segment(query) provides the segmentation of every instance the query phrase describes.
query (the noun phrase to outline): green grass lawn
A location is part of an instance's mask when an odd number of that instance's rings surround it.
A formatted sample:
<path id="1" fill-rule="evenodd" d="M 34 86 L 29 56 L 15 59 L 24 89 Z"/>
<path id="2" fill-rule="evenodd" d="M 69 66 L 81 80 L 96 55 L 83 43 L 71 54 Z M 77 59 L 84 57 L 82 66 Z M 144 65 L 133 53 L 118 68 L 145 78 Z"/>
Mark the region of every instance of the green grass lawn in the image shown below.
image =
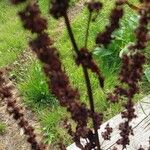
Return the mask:
<path id="1" fill-rule="evenodd" d="M 105 1 L 104 5 L 104 9 L 99 15 L 96 22 L 93 22 L 90 28 L 90 36 L 88 46 L 103 73 L 105 77 L 105 87 L 103 92 L 99 87 L 98 81 L 95 75 L 91 73 L 90 74 L 96 109 L 96 110 L 105 114 L 105 121 L 112 117 L 116 114 L 121 111 L 121 104 L 111 104 L 107 102 L 105 93 L 111 91 L 117 83 L 117 78 L 118 70 L 120 63 L 119 53 L 121 49 L 125 47 L 127 43 L 134 41 L 134 36 L 132 30 L 136 27 L 137 21 L 137 16 L 133 15 L 134 13 L 128 8 L 126 8 L 127 15 L 123 19 L 121 23 L 121 29 L 114 34 L 117 38 L 110 44 L 108 48 L 103 50 L 101 54 L 97 49 L 96 51 L 95 42 L 95 37 L 96 33 L 103 30 L 106 24 L 108 24 L 108 16 L 114 4 L 110 1 Z M 45 139 L 46 142 L 55 144 L 56 143 L 65 136 L 65 143 L 69 144 L 71 141 L 69 137 L 62 128 L 62 118 L 69 117 L 69 115 L 64 108 L 60 107 L 56 99 L 53 95 L 48 92 L 48 87 L 46 83 L 46 79 L 44 75 L 41 71 L 42 69 L 41 65 L 35 58 L 35 56 L 31 56 L 34 58 L 29 59 L 27 67 L 26 64 L 21 64 L 20 68 L 26 68 L 26 72 L 22 72 L 22 77 L 18 73 L 17 68 L 13 70 L 11 74 L 17 76 L 17 85 L 24 99 L 24 101 L 37 115 L 40 121 L 43 128 L 43 132 L 46 138 Z M 16 60 L 17 56 L 23 51 L 27 49 L 27 42 L 30 35 L 22 29 L 21 25 L 18 18 L 16 16 L 16 12 L 19 8 L 17 9 L 5 2 L 0 1 L 0 10 L 2 10 L 0 14 L 0 58 L 0 67 L 6 66 Z M 64 27 L 58 36 L 56 35 L 55 30 L 57 27 L 58 22 L 50 17 L 49 19 L 49 34 L 54 36 L 56 41 L 55 46 L 59 49 L 61 58 L 65 69 L 70 78 L 72 85 L 78 88 L 81 95 L 81 100 L 88 105 L 88 99 L 86 91 L 85 83 L 81 67 L 77 67 L 74 62 L 73 55 L 72 47 L 67 33 Z M 87 9 L 85 9 L 75 17 L 72 22 L 73 31 L 78 44 L 81 48 L 83 45 L 83 41 L 86 28 L 86 22 L 88 15 Z M 43 14 L 48 17 L 47 13 L 48 5 L 44 0 L 40 0 L 40 5 Z M 106 55 L 103 51 L 106 51 L 110 55 Z"/>
<path id="2" fill-rule="evenodd" d="M 17 16 L 12 14 L 16 14 L 18 9 L 16 8 L 11 7 L 11 5 L 6 1 L 0 1 L 0 67 L 4 67 L 4 66 L 9 64 L 13 62 L 22 51 L 27 48 L 27 37 L 25 33 Z"/>

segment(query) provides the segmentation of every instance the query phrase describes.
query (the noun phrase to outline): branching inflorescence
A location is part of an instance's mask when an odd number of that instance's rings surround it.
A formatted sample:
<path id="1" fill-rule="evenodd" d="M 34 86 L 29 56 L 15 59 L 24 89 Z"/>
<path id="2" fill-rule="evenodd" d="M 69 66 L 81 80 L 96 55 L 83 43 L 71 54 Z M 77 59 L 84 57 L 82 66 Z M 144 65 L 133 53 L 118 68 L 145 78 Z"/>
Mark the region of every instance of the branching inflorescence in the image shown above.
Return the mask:
<path id="1" fill-rule="evenodd" d="M 101 45 L 99 46 L 104 45 L 106 47 L 109 43 L 110 45 L 111 40 L 113 39 L 112 36 L 113 32 L 120 27 L 119 22 L 120 20 L 123 16 L 124 10 L 123 12 L 123 7 L 126 2 L 126 0 L 117 0 L 115 4 L 115 8 L 112 11 L 110 17 L 110 24 L 105 27 L 105 31 L 101 32 L 97 35 L 96 42 L 96 44 Z"/>
<path id="2" fill-rule="evenodd" d="M 61 106 L 66 107 L 67 109 L 71 114 L 72 119 L 77 123 L 76 130 L 75 132 L 71 131 L 70 134 L 72 135 L 73 139 L 79 147 L 83 149 L 83 147 L 80 142 L 80 138 L 87 138 L 90 142 L 87 143 L 86 147 L 96 147 L 95 142 L 95 136 L 92 130 L 87 127 L 87 125 L 88 117 L 92 117 L 94 121 L 94 126 L 96 131 L 99 126 L 100 126 L 102 118 L 101 114 L 98 114 L 86 108 L 84 104 L 79 101 L 79 97 L 80 97 L 78 92 L 77 89 L 73 89 L 70 84 L 68 77 L 63 70 L 62 67 L 58 52 L 56 48 L 52 46 L 52 41 L 48 36 L 46 32 L 47 26 L 47 21 L 42 16 L 41 18 L 41 13 L 37 4 L 38 3 L 31 3 L 27 5 L 27 6 L 24 11 L 19 12 L 19 15 L 23 23 L 24 28 L 29 30 L 33 33 L 37 33 L 37 38 L 34 40 L 30 42 L 30 46 L 34 52 L 36 52 L 37 55 L 43 64 L 44 71 L 49 80 L 48 84 L 51 91 L 57 97 L 60 102 Z M 54 6 L 52 10 L 52 11 L 56 18 L 57 18 L 65 14 L 68 7 L 68 1 L 60 1 L 58 6 L 56 5 L 54 0 Z M 93 71 L 98 73 L 98 69 L 91 60 L 91 57 L 88 52 L 83 55 L 80 55 L 84 58 L 86 58 L 85 61 L 84 65 L 88 65 L 90 68 L 91 64 L 97 69 Z M 87 60 L 90 60 L 90 64 L 87 64 Z M 19 3 L 20 2 L 15 2 L 15 4 Z M 56 11 L 59 10 L 58 12 Z"/>
<path id="3" fill-rule="evenodd" d="M 135 31 L 136 39 L 136 40 L 135 44 L 131 45 L 128 47 L 129 51 L 129 54 L 124 54 L 122 58 L 122 63 L 121 70 L 119 76 L 119 80 L 121 84 L 115 88 L 114 92 L 109 94 L 108 99 L 112 102 L 118 102 L 118 101 L 122 96 L 126 98 L 127 98 L 127 103 L 123 105 L 125 107 L 125 111 L 122 112 L 122 118 L 126 118 L 125 122 L 120 124 L 119 129 L 122 131 L 120 132 L 121 138 L 116 142 L 124 147 L 122 148 L 126 148 L 126 146 L 130 144 L 129 136 L 134 134 L 133 133 L 132 126 L 131 127 L 130 123 L 134 117 L 135 119 L 136 117 L 133 100 L 132 100 L 135 94 L 139 92 L 139 88 L 138 83 L 141 80 L 143 72 L 143 66 L 145 62 L 145 57 L 142 51 L 141 50 L 145 49 L 148 39 L 148 27 L 150 11 L 150 2 L 145 0 L 141 0 L 143 1 L 139 1 L 145 6 L 147 6 L 143 9 L 139 9 L 140 20 L 139 21 L 139 25 Z"/>
<path id="4" fill-rule="evenodd" d="M 13 116 L 13 117 L 17 122 L 19 127 L 23 129 L 24 131 L 24 133 L 27 137 L 27 141 L 31 144 L 31 148 L 34 150 L 45 150 L 45 145 L 43 143 L 39 143 L 36 138 L 36 134 L 34 133 L 34 129 L 29 123 L 24 116 L 22 109 L 19 105 L 18 107 L 17 99 L 19 98 L 16 94 L 16 89 L 12 83 L 9 79 L 7 79 L 5 74 L 4 71 L 0 70 L 0 97 L 4 100 L 6 101 L 7 106 L 7 110 L 9 114 Z"/>
<path id="5" fill-rule="evenodd" d="M 84 150 L 89 150 L 93 149 L 98 150 L 102 150 L 100 141 L 99 140 L 98 131 L 103 120 L 103 114 L 95 112 L 94 98 L 89 75 L 89 70 L 97 75 L 100 85 L 103 90 L 104 86 L 104 78 L 99 68 L 95 62 L 93 58 L 91 53 L 88 48 L 88 41 L 90 25 L 92 20 L 93 13 L 99 13 L 103 6 L 101 2 L 92 0 L 86 4 L 89 11 L 89 15 L 88 19 L 87 26 L 85 33 L 85 42 L 83 47 L 79 48 L 75 39 L 67 12 L 69 8 L 69 0 L 51 0 L 50 6 L 50 13 L 55 19 L 64 18 L 65 23 L 72 46 L 76 55 L 75 61 L 77 66 L 81 66 L 83 71 L 88 94 L 89 102 L 90 109 L 87 108 L 85 104 L 80 101 L 80 96 L 78 90 L 72 87 L 70 83 L 69 78 L 65 72 L 62 65 L 59 55 L 58 50 L 53 46 L 53 42 L 46 31 L 48 27 L 47 20 L 41 16 L 41 13 L 37 2 L 33 1 L 29 2 L 24 10 L 19 12 L 19 15 L 25 29 L 30 30 L 34 34 L 36 34 L 36 38 L 29 42 L 31 49 L 35 52 L 42 63 L 44 72 L 48 79 L 48 83 L 50 91 L 56 96 L 59 101 L 61 106 L 66 107 L 68 112 L 71 114 L 71 118 L 75 121 L 77 129 L 73 130 L 71 125 L 66 120 L 65 125 L 68 132 L 78 147 Z M 108 94 L 108 98 L 112 103 L 117 102 L 123 97 L 127 99 L 127 103 L 124 104 L 125 109 L 122 113 L 122 118 L 125 118 L 125 122 L 121 123 L 119 127 L 121 138 L 115 143 L 122 145 L 123 149 L 130 143 L 129 136 L 134 133 L 130 124 L 131 120 L 136 117 L 133 100 L 134 95 L 139 91 L 138 83 L 141 79 L 143 72 L 143 65 L 145 62 L 145 56 L 140 50 L 144 49 L 148 40 L 148 30 L 147 26 L 149 21 L 150 9 L 150 0 L 140 0 L 141 3 L 144 3 L 144 9 L 139 9 L 139 13 L 140 17 L 139 25 L 135 32 L 136 36 L 136 41 L 134 45 L 129 46 L 130 54 L 124 54 L 122 58 L 122 63 L 121 70 L 119 76 L 120 85 L 116 85 L 114 92 Z M 99 46 L 107 47 L 108 43 L 109 45 L 113 39 L 112 35 L 115 30 L 120 28 L 120 21 L 124 14 L 124 5 L 129 4 L 127 0 L 116 0 L 115 7 L 112 11 L 110 15 L 110 23 L 106 26 L 104 31 L 97 34 L 95 43 Z M 102 132 L 102 137 L 106 140 L 110 140 L 113 129 L 107 124 L 104 132 Z M 14 4 L 19 4 L 27 0 L 10 0 Z M 92 119 L 93 125 L 93 130 L 88 127 L 88 123 L 89 119 Z M 86 143 L 81 145 L 81 138 L 85 139 Z M 65 150 L 65 147 L 61 142 L 60 147 L 63 150 Z M 113 149 L 116 150 L 115 146 Z"/>
<path id="6" fill-rule="evenodd" d="M 88 97 L 89 97 L 90 111 L 90 117 L 92 118 L 93 122 L 94 134 L 92 138 L 90 136 L 89 138 L 87 137 L 92 145 L 87 144 L 85 147 L 87 149 L 93 148 L 97 148 L 99 150 L 101 149 L 100 146 L 98 134 L 98 129 L 101 124 L 102 120 L 103 119 L 102 114 L 97 114 L 95 111 L 93 94 L 90 80 L 88 70 L 89 69 L 97 75 L 100 83 L 100 85 L 103 89 L 104 85 L 104 78 L 101 73 L 98 67 L 94 61 L 93 62 L 92 54 L 88 51 L 87 46 L 88 37 L 90 21 L 91 21 L 91 16 L 93 11 L 99 11 L 102 7 L 102 3 L 93 1 L 89 3 L 88 4 L 88 8 L 90 13 L 89 17 L 88 24 L 85 37 L 86 37 L 85 41 L 85 45 L 83 48 L 79 49 L 73 34 L 72 29 L 68 16 L 67 12 L 69 5 L 69 1 L 65 0 L 52 0 L 51 3 L 50 13 L 54 18 L 58 19 L 61 17 L 63 17 L 67 28 L 70 39 L 71 42 L 75 52 L 76 52 L 77 56 L 76 57 L 76 63 L 78 66 L 81 65 L 83 70 L 84 76 L 86 82 Z M 93 143 L 93 139 L 95 136 L 95 144 Z"/>

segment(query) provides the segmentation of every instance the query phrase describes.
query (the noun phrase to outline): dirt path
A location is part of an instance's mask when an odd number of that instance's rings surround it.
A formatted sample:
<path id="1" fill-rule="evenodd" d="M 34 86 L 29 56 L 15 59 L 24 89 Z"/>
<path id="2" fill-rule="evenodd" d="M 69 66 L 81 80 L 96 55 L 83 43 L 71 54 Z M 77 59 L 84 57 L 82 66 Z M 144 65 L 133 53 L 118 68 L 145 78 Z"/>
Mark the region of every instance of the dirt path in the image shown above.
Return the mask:
<path id="1" fill-rule="evenodd" d="M 0 122 L 1 122 L 5 123 L 6 127 L 6 130 L 3 135 L 0 135 L 0 150 L 30 150 L 30 146 L 26 141 L 25 143 L 26 138 L 23 133 L 23 130 L 18 127 L 16 121 L 6 112 L 7 108 L 6 109 L 7 102 L 6 100 L 2 100 L 2 98 L 0 98 Z M 38 121 L 33 113 L 22 103 L 22 99 L 20 98 L 19 93 L 15 86 L 13 85 L 12 81 L 10 81 L 6 76 L 3 85 L 9 86 L 13 87 L 13 100 L 14 98 L 17 102 L 17 104 L 18 106 L 23 108 L 22 111 L 29 123 L 31 125 L 35 128 L 35 132 L 37 135 L 37 139 L 40 140 L 41 140 L 42 137 L 40 123 L 39 125 Z"/>
<path id="2" fill-rule="evenodd" d="M 19 128 L 18 127 L 14 119 L 6 113 L 6 107 L 5 103 L 3 103 L 0 99 L 0 122 L 1 122 L 5 123 L 6 127 L 6 130 L 4 134 L 2 135 L 0 135 L 0 150 L 30 150 L 30 145 L 26 142 L 26 138 L 23 134 L 21 129 Z M 29 121 L 32 125 L 32 126 L 36 127 L 36 130 L 40 131 L 40 126 L 36 120 L 33 114 L 30 110 L 26 109 L 25 108 L 25 113 Z"/>
<path id="3" fill-rule="evenodd" d="M 6 102 L 2 101 L 1 97 L 0 100 L 0 124 L 1 122 L 4 123 L 6 126 L 6 130 L 4 134 L 2 135 L 0 135 L 0 150 L 30 150 L 30 145 L 26 142 L 26 138 L 23 134 L 23 131 L 19 128 L 18 127 L 15 121 L 6 111 Z M 15 69 L 19 73 L 23 72 L 24 70 L 31 60 L 32 59 L 34 59 L 32 52 L 28 49 L 21 54 L 14 63 L 6 67 L 8 68 L 7 73 L 10 71 Z M 41 138 L 42 136 L 41 131 L 41 127 L 39 122 L 36 118 L 36 115 L 24 105 L 22 99 L 19 99 L 18 102 L 19 104 L 23 105 L 24 111 L 24 113 L 26 117 L 31 124 L 31 125 L 35 127 L 36 134 Z M 76 4 L 77 5 L 73 7 L 68 11 L 70 20 L 73 20 L 74 17 L 81 12 L 82 9 L 84 5 L 85 0 L 81 0 L 80 2 Z M 64 28 L 65 26 L 63 20 L 61 20 L 56 30 L 55 29 L 56 34 L 61 32 Z M 15 76 L 11 76 L 10 78 L 15 85 L 16 82 L 16 78 Z M 50 148 L 48 148 L 52 150 L 54 149 Z"/>

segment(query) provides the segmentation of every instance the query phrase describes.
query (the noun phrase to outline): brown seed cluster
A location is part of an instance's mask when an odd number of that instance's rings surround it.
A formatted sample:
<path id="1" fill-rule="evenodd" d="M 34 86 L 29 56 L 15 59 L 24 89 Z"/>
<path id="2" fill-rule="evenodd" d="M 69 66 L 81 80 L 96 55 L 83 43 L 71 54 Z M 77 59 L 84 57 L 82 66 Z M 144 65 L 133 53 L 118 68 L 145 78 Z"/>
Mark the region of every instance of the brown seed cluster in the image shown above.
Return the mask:
<path id="1" fill-rule="evenodd" d="M 125 96 L 131 98 L 139 91 L 138 85 L 138 81 L 140 81 L 142 77 L 143 71 L 143 65 L 145 62 L 145 56 L 141 53 L 143 52 L 137 51 L 145 48 L 148 40 L 148 29 L 149 17 L 148 17 L 150 14 L 150 2 L 146 1 L 142 1 L 142 3 L 146 5 L 148 7 L 145 9 L 139 10 L 140 19 L 139 21 L 139 25 L 135 31 L 136 39 L 137 39 L 135 44 L 128 47 L 131 52 L 131 54 L 130 56 L 126 55 L 123 56 L 122 61 L 122 65 L 121 70 L 119 75 L 119 79 L 122 84 L 124 83 L 128 85 L 128 88 L 124 88 L 120 86 L 116 86 L 116 89 L 114 90 L 114 94 L 110 94 L 109 97 L 109 99 L 113 102 L 119 101 L 118 100 L 119 96 Z"/>
<path id="2" fill-rule="evenodd" d="M 115 8 L 112 11 L 110 17 L 110 24 L 106 26 L 105 30 L 102 32 L 98 33 L 96 40 L 96 44 L 101 45 L 107 46 L 111 41 L 113 39 L 112 37 L 112 33 L 117 29 L 120 27 L 119 22 L 120 20 L 123 16 L 123 7 L 126 1 L 127 0 L 117 0 L 115 4 Z"/>
<path id="3" fill-rule="evenodd" d="M 105 131 L 101 133 L 102 136 L 104 140 L 110 140 L 111 136 L 111 134 L 113 131 L 113 130 L 108 123 L 105 128 Z"/>
<path id="4" fill-rule="evenodd" d="M 102 8 L 103 4 L 101 2 L 97 1 L 92 1 L 88 3 L 86 4 L 88 4 L 88 8 L 90 12 L 95 12 L 93 11 L 98 12 L 100 12 L 98 11 Z"/>
<path id="5" fill-rule="evenodd" d="M 69 0 L 51 0 L 51 6 L 52 6 L 50 10 L 50 14 L 55 18 L 57 19 L 65 15 L 68 9 L 69 5 Z"/>
<path id="6" fill-rule="evenodd" d="M 19 15 L 23 23 L 24 28 L 29 30 L 33 33 L 39 33 L 39 34 L 43 32 L 43 31 L 47 29 L 47 20 L 39 16 L 40 11 L 36 5 L 38 4 L 34 4 L 33 3 L 32 8 L 29 4 L 24 11 L 20 12 L 19 11 Z"/>
<path id="7" fill-rule="evenodd" d="M 117 144 L 124 146 L 123 147 L 124 150 L 128 144 L 129 146 L 130 142 L 129 135 L 133 135 L 133 133 L 132 126 L 129 125 L 129 121 L 125 121 L 125 122 L 120 124 L 119 126 L 119 130 L 121 130 L 120 134 L 121 138 L 117 141 Z"/>
<path id="8" fill-rule="evenodd" d="M 137 41 L 136 41 L 135 45 L 134 45 L 128 48 L 132 50 L 136 49 L 141 50 L 146 48 L 147 42 L 149 39 L 148 30 L 148 26 L 150 19 L 149 17 L 150 13 L 150 1 L 148 0 L 141 0 L 141 2 L 145 7 L 144 9 L 140 8 L 142 9 L 139 9 L 139 13 L 140 17 L 139 24 L 138 28 L 135 31 L 135 33 Z"/>
<path id="9" fill-rule="evenodd" d="M 100 70 L 94 61 L 92 57 L 92 54 L 88 51 L 89 50 L 85 48 L 81 48 L 80 51 L 79 55 L 76 59 L 76 64 L 79 65 L 81 64 L 83 67 L 89 69 L 98 76 L 99 82 L 101 87 L 104 88 L 104 77 L 103 77 L 101 72 L 100 71 Z"/>
<path id="10" fill-rule="evenodd" d="M 137 92 L 138 94 L 139 89 L 138 85 L 138 81 L 140 81 L 142 77 L 143 71 L 143 65 L 145 62 L 145 56 L 140 52 L 136 52 L 136 53 L 130 56 L 124 55 L 122 59 L 122 63 L 121 70 L 119 74 L 119 81 L 120 81 L 122 85 L 125 84 L 127 85 L 125 86 L 116 86 L 114 92 L 109 94 L 108 97 L 108 99 L 112 102 L 118 102 L 120 96 L 124 96 L 129 98 L 132 99 Z"/>
<path id="11" fill-rule="evenodd" d="M 130 53 L 129 55 L 125 54 L 122 58 L 122 63 L 121 70 L 119 76 L 119 80 L 121 84 L 121 85 L 115 87 L 115 88 L 114 92 L 108 95 L 108 99 L 112 102 L 118 102 L 119 98 L 123 96 L 123 97 L 127 98 L 127 103 L 123 105 L 125 107 L 125 111 L 122 112 L 122 118 L 126 119 L 124 123 L 121 123 L 119 129 L 121 130 L 120 134 L 121 138 L 117 141 L 117 143 L 122 145 L 124 149 L 125 148 L 127 147 L 125 146 L 130 144 L 129 135 L 133 135 L 132 125 L 131 127 L 130 124 L 131 120 L 136 117 L 134 106 L 134 104 L 132 100 L 135 94 L 139 92 L 139 88 L 138 83 L 141 80 L 143 72 L 143 66 L 145 62 L 145 57 L 140 50 L 144 49 L 146 46 L 148 39 L 148 23 L 150 12 L 150 2 L 146 1 L 140 1 L 145 4 L 146 4 L 147 8 L 148 9 L 140 10 L 139 11 L 140 18 L 139 25 L 135 31 L 136 39 L 137 39 L 134 45 L 129 46 Z"/>
<path id="12" fill-rule="evenodd" d="M 0 97 L 4 100 L 6 101 L 7 105 L 7 110 L 9 114 L 13 116 L 13 117 L 17 122 L 18 126 L 24 130 L 24 134 L 27 136 L 27 140 L 31 145 L 31 149 L 36 150 L 45 150 L 45 145 L 43 143 L 39 143 L 36 139 L 36 134 L 34 133 L 34 129 L 25 118 L 23 112 L 22 113 L 22 109 L 19 105 L 18 107 L 17 101 L 16 101 L 18 97 L 15 93 L 15 88 L 11 82 L 8 79 L 7 80 L 3 71 L 0 71 Z"/>

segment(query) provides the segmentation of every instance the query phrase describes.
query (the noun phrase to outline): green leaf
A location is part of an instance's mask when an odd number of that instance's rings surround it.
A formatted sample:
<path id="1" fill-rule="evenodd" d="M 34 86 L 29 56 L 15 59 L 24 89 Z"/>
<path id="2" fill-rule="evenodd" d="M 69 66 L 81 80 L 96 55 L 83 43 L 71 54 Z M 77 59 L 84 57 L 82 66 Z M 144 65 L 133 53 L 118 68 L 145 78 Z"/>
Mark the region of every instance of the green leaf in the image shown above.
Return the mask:
<path id="1" fill-rule="evenodd" d="M 112 55 L 112 54 L 113 53 L 108 50 L 102 47 L 96 47 L 93 53 L 95 55 L 97 55 L 101 57 L 104 57 Z"/>

